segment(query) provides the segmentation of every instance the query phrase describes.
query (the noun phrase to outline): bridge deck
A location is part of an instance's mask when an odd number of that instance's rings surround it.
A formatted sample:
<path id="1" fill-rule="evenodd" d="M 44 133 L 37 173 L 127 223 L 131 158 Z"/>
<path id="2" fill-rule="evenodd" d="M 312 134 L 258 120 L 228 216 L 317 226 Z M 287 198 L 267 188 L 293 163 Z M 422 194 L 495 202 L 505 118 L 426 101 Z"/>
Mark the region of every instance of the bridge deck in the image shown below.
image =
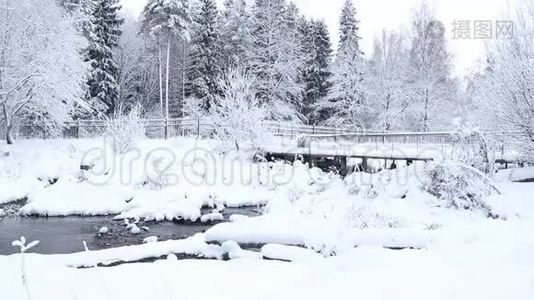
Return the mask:
<path id="1" fill-rule="evenodd" d="M 435 160 L 434 158 L 428 157 L 403 156 L 397 155 L 391 155 L 369 154 L 369 155 L 350 152 L 340 151 L 330 151 L 314 152 L 312 153 L 306 149 L 303 148 L 298 150 L 284 151 L 270 151 L 266 152 L 266 156 L 283 157 L 293 157 L 300 156 L 311 159 L 331 158 L 364 159 L 390 160 L 399 161 L 422 161 L 426 162 Z"/>

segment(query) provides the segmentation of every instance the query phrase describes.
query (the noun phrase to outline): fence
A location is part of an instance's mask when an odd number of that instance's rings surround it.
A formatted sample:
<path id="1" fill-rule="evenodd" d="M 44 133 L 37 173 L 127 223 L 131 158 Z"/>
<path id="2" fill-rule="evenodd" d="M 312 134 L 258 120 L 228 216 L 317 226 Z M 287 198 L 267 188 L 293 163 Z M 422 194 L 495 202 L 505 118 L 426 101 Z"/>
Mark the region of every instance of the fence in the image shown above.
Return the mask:
<path id="1" fill-rule="evenodd" d="M 147 138 L 169 138 L 181 136 L 195 136 L 208 137 L 212 135 L 217 129 L 215 124 L 206 119 L 198 118 L 186 118 L 182 119 L 159 119 L 141 120 L 145 125 Z M 340 128 L 310 125 L 305 125 L 282 122 L 267 122 L 266 126 L 269 131 L 276 135 L 281 135 L 295 137 L 302 134 L 317 135 L 330 135 L 345 134 L 356 131 L 351 127 L 340 127 Z M 63 135 L 64 138 L 85 138 L 99 136 L 104 133 L 108 125 L 105 120 L 80 120 L 66 123 Z M 23 131 L 28 133 L 28 130 Z"/>
<path id="2" fill-rule="evenodd" d="M 274 135 L 291 139 L 304 134 L 310 135 L 313 141 L 321 141 L 344 142 L 354 144 L 362 144 L 366 143 L 379 144 L 450 144 L 454 143 L 453 135 L 449 132 L 358 132 L 352 127 L 334 127 L 298 124 L 283 122 L 267 122 L 266 127 Z M 183 136 L 211 137 L 218 129 L 215 124 L 206 119 L 198 118 L 183 118 L 181 119 L 147 119 L 140 121 L 145 124 L 145 135 L 152 139 L 165 139 Z M 109 123 L 104 120 L 80 120 L 66 123 L 62 133 L 63 138 L 89 138 L 103 136 Z M 19 138 L 49 138 L 47 131 L 39 127 L 30 125 L 23 125 L 18 128 L 15 135 Z M 512 134 L 493 134 L 502 140 L 502 145 L 506 144 L 506 139 Z"/>

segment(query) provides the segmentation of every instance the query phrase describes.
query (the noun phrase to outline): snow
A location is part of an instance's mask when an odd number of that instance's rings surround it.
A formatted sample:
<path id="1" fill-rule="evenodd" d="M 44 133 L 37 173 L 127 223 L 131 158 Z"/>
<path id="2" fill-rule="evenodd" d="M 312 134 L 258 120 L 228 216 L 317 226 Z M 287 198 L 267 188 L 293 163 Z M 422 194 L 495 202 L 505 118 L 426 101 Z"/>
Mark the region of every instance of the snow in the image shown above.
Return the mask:
<path id="1" fill-rule="evenodd" d="M 193 139 L 180 139 L 169 141 L 141 141 L 134 150 L 124 154 L 114 154 L 108 142 L 97 139 L 72 141 L 52 140 L 23 140 L 12 146 L 9 155 L 0 157 L 0 185 L 1 191 L 0 204 L 28 198 L 27 203 L 20 211 L 25 215 L 56 216 L 81 215 L 87 216 L 116 215 L 122 219 L 128 218 L 152 220 L 185 220 L 194 222 L 201 219 L 200 209 L 205 206 L 220 207 L 260 206 L 280 196 L 270 188 L 271 169 L 267 166 L 257 165 L 240 159 L 240 153 L 224 153 L 217 149 L 218 145 L 210 141 L 197 141 Z M 80 171 L 80 164 L 94 165 L 90 171 Z M 49 178 L 58 179 L 52 185 Z M 158 168 L 162 168 L 167 171 L 162 173 Z"/>
<path id="2" fill-rule="evenodd" d="M 135 224 L 131 227 L 130 232 L 135 235 L 136 235 L 141 233 L 141 229 L 137 226 Z"/>
<path id="3" fill-rule="evenodd" d="M 173 254 L 184 254 L 197 257 L 216 259 L 222 258 L 223 252 L 220 246 L 207 244 L 202 234 L 198 234 L 189 238 L 182 240 L 172 240 L 146 243 L 141 245 L 122 247 L 110 249 L 94 251 L 83 252 L 72 254 L 49 255 L 29 254 L 30 260 L 37 260 L 44 259 L 54 264 L 76 268 L 83 267 L 91 267 L 99 264 L 108 265 L 118 262 L 133 262 L 149 258 L 156 258 Z"/>
<path id="4" fill-rule="evenodd" d="M 144 243 L 157 243 L 158 241 L 158 237 L 156 236 L 150 236 L 152 237 L 148 237 L 143 240 Z"/>
<path id="5" fill-rule="evenodd" d="M 227 254 L 229 259 L 234 259 L 253 258 L 257 259 L 261 258 L 260 254 L 256 252 L 244 250 L 234 241 L 225 241 L 221 246 L 222 250 L 224 254 Z"/>
<path id="6" fill-rule="evenodd" d="M 530 299 L 534 293 L 534 243 L 524 230 L 512 235 L 518 224 L 505 225 L 501 221 L 491 224 L 485 224 L 463 235 L 461 230 L 452 230 L 447 240 L 436 241 L 429 249 L 395 251 L 373 246 L 362 246 L 333 257 L 316 258 L 309 251 L 272 245 L 266 246 L 262 251 L 293 259 L 292 263 L 262 260 L 250 257 L 239 258 L 228 261 L 175 260 L 173 255 L 154 263 L 128 264 L 110 268 L 82 269 L 68 268 L 45 256 L 28 255 L 28 282 L 32 293 L 43 298 L 72 299 L 74 293 L 78 299 L 108 299 L 189 298 L 247 299 L 251 297 L 262 299 L 310 299 L 343 298 L 353 294 L 363 299 Z M 0 257 L 1 270 L 0 281 L 10 289 L 3 289 L 3 296 L 7 299 L 23 299 L 24 292 L 19 276 L 17 256 Z M 142 245 L 156 248 L 157 244 Z"/>
<path id="7" fill-rule="evenodd" d="M 230 222 L 236 222 L 243 221 L 249 218 L 248 216 L 238 214 L 234 214 L 230 216 L 229 219 Z"/>
<path id="8" fill-rule="evenodd" d="M 11 148 L 11 154 L 0 161 L 20 165 L 20 176 L 13 178 L 5 172 L 1 177 L 5 182 L 16 181 L 18 186 L 6 184 L 6 194 L 19 192 L 29 199 L 21 212 L 42 215 L 108 215 L 125 220 L 126 229 L 141 232 L 139 220 L 221 221 L 225 206 L 263 205 L 262 216 L 231 215 L 230 222 L 217 224 L 205 232 L 183 240 L 158 241 L 158 236 L 147 237 L 141 245 L 63 255 L 25 254 L 28 285 L 32 293 L 46 299 L 92 299 L 202 298 L 235 299 L 252 297 L 262 299 L 305 299 L 346 298 L 349 294 L 365 299 L 503 299 L 531 299 L 534 295 L 534 204 L 531 198 L 534 183 L 514 183 L 499 173 L 495 184 L 500 192 L 482 199 L 499 218 L 494 220 L 478 210 L 460 210 L 445 206 L 441 200 L 426 192 L 424 188 L 429 182 L 425 171 L 426 165 L 415 165 L 373 174 L 355 173 L 343 179 L 297 162 L 292 165 L 281 163 L 249 163 L 239 153 L 222 154 L 215 142 L 180 139 L 138 144 L 141 157 L 162 146 L 172 149 L 176 159 L 170 166 L 179 182 L 155 176 L 142 167 L 142 162 L 121 165 L 117 162 L 125 156 L 112 156 L 116 162 L 105 162 L 97 158 L 95 167 L 105 172 L 79 171 L 79 162 L 87 151 L 100 145 L 100 140 L 60 141 L 23 141 Z M 0 282 L 11 288 L 2 290 L 5 299 L 24 299 L 24 288 L 21 284 L 18 255 L 0 256 Z M 194 166 L 200 157 L 212 160 L 209 168 Z M 199 146 L 210 149 L 211 154 L 197 152 L 191 156 L 187 152 Z M 59 179 L 55 184 L 38 181 L 38 177 Z M 161 259 L 151 263 L 132 263 L 147 259 Z M 201 208 L 211 207 L 210 213 L 202 215 Z M 177 259 L 185 255 L 203 260 Z M 93 268 L 97 265 L 109 266 L 120 263 L 117 267 Z M 248 250 L 245 245 L 260 248 Z M 148 177 L 153 184 L 144 184 Z M 159 160 L 161 155 L 148 160 Z"/>
<path id="9" fill-rule="evenodd" d="M 530 180 L 534 180 L 534 167 L 524 167 L 526 168 L 521 168 L 504 170 L 499 172 L 498 177 L 501 180 L 509 180 L 515 182 L 520 182 Z"/>
<path id="10" fill-rule="evenodd" d="M 317 259 L 322 257 L 314 251 L 298 247 L 282 245 L 273 244 L 269 244 L 262 247 L 261 252 L 263 258 L 273 259 L 277 260 L 288 261 L 303 261 Z"/>
<path id="11" fill-rule="evenodd" d="M 222 214 L 218 213 L 211 213 L 209 214 L 203 215 L 201 218 L 201 222 L 204 223 L 219 221 L 223 221 L 224 220 L 224 216 Z"/>

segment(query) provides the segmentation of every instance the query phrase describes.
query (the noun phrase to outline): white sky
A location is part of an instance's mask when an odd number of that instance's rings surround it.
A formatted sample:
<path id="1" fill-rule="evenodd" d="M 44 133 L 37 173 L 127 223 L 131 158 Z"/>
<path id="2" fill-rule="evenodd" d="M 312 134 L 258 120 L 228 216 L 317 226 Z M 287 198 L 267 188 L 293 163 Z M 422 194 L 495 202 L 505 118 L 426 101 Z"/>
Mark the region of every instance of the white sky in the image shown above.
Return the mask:
<path id="1" fill-rule="evenodd" d="M 410 19 L 413 11 L 423 0 L 353 0 L 357 9 L 358 17 L 361 21 L 360 27 L 362 39 L 362 46 L 367 55 L 371 53 L 374 38 L 384 29 L 408 29 L 410 25 Z M 443 21 L 447 29 L 447 34 L 452 38 L 452 23 L 456 20 L 502 20 L 502 15 L 508 10 L 509 2 L 522 0 L 429 0 L 427 1 L 434 10 L 438 18 Z M 454 60 L 456 68 L 455 74 L 460 77 L 476 67 L 484 58 L 484 40 L 454 40 L 450 39 L 449 47 L 454 56 Z M 292 0 L 306 16 L 325 20 L 329 26 L 332 39 L 335 43 L 337 39 L 338 21 L 342 6 L 345 0 Z M 125 8 L 137 15 L 141 12 L 146 0 L 122 0 Z M 217 0 L 221 6 L 223 0 Z"/>

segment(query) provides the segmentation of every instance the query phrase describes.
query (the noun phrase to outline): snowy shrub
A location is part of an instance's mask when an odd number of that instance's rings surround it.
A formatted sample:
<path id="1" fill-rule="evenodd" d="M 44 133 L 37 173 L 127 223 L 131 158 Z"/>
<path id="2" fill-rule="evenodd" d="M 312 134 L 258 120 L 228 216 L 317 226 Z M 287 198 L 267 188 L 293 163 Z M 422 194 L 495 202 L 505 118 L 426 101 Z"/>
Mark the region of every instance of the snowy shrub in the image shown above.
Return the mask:
<path id="1" fill-rule="evenodd" d="M 297 137 L 297 147 L 302 148 L 309 148 L 311 145 L 311 138 L 310 136 L 306 134 L 302 134 Z"/>
<path id="2" fill-rule="evenodd" d="M 428 170 L 428 181 L 424 187 L 427 192 L 439 198 L 447 208 L 454 208 L 464 210 L 481 211 L 486 212 L 488 216 L 492 216 L 491 209 L 484 199 L 494 193 L 500 193 L 485 175 L 476 169 L 469 166 L 457 163 L 444 163 L 431 166 Z"/>
<path id="3" fill-rule="evenodd" d="M 217 95 L 214 101 L 211 105 L 210 114 L 210 119 L 215 125 L 216 135 L 222 140 L 231 141 L 239 150 L 239 142 L 249 143 L 255 148 L 268 137 L 268 131 L 265 125 L 266 116 L 268 115 L 265 106 L 258 100 L 254 86 L 255 79 L 250 72 L 239 68 L 233 68 L 218 80 L 219 86 L 222 96 Z"/>
<path id="4" fill-rule="evenodd" d="M 141 182 L 138 186 L 139 188 L 143 188 L 156 191 L 161 190 L 170 185 L 170 180 L 168 176 L 160 175 L 155 175 L 153 176 L 147 176 L 144 181 Z"/>
<path id="5" fill-rule="evenodd" d="M 349 225 L 354 228 L 398 228 L 407 221 L 397 216 L 388 214 L 374 206 L 370 203 L 363 203 L 361 204 L 353 204 L 348 211 L 347 216 Z"/>
<path id="6" fill-rule="evenodd" d="M 184 113 L 187 117 L 196 119 L 199 118 L 205 118 L 206 116 L 205 110 L 201 107 L 201 102 L 194 98 L 187 98 L 184 102 Z"/>
<path id="7" fill-rule="evenodd" d="M 145 137 L 145 124 L 141 118 L 142 110 L 141 106 L 139 105 L 133 107 L 129 113 L 125 114 L 121 112 L 117 113 L 111 118 L 108 119 L 106 125 L 106 136 L 110 138 L 111 140 L 114 152 L 118 154 L 124 154 L 133 148 L 137 142 L 139 140 Z"/>
<path id="8" fill-rule="evenodd" d="M 453 156 L 453 160 L 460 162 L 473 167 L 487 174 L 494 172 L 494 165 L 493 161 L 495 161 L 493 147 L 494 143 L 483 133 L 478 128 L 474 128 L 466 124 L 457 124 L 459 129 L 452 135 L 455 148 Z"/>

